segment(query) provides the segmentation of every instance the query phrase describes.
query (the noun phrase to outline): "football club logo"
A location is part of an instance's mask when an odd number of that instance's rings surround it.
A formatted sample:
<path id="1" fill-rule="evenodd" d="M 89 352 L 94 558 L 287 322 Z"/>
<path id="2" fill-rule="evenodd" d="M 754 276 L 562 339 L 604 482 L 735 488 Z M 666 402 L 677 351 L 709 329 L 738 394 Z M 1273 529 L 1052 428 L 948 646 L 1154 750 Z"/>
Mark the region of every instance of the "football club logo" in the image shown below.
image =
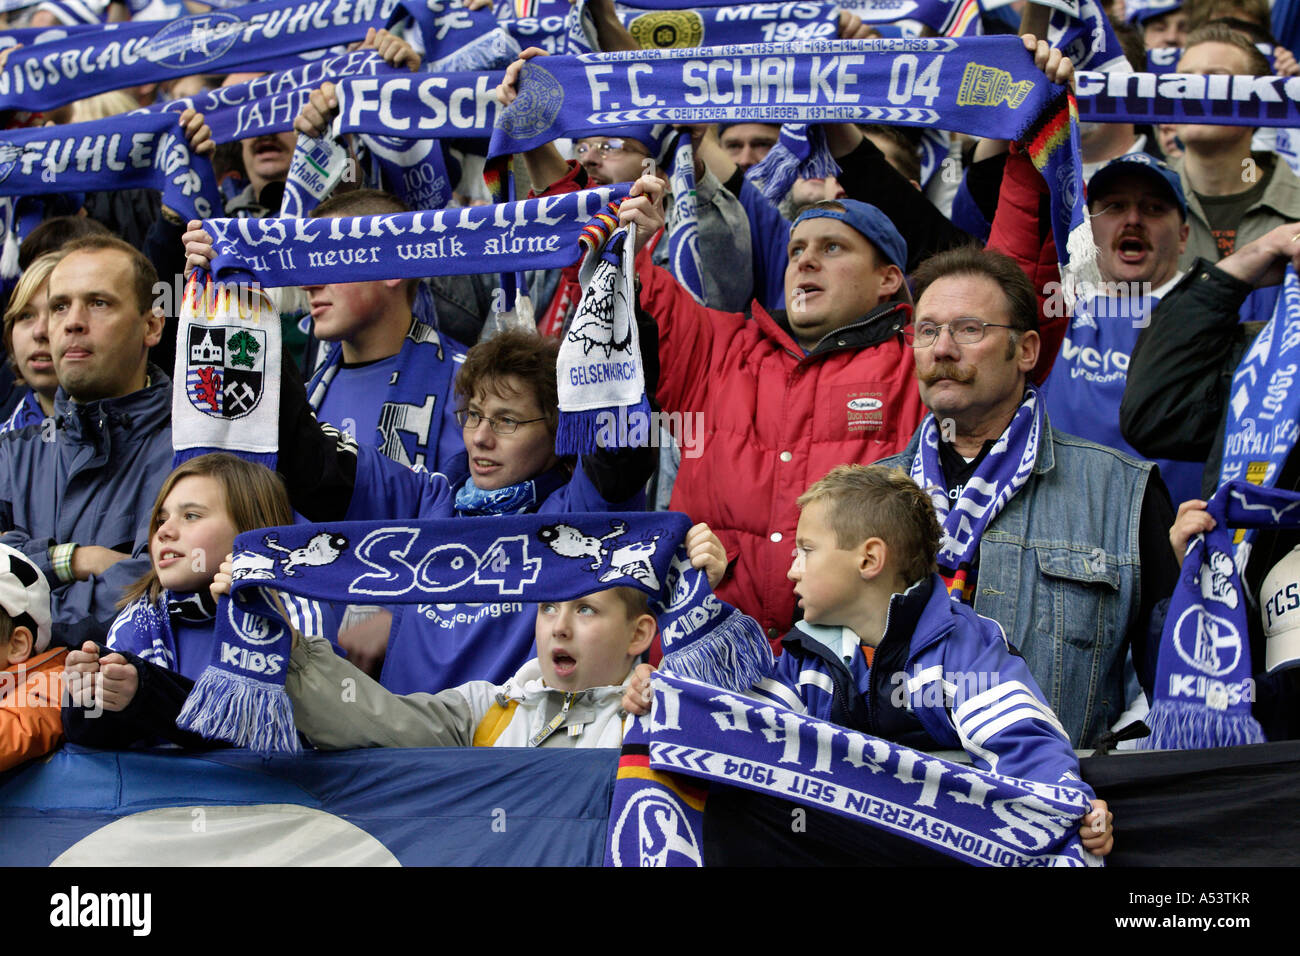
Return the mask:
<path id="1" fill-rule="evenodd" d="M 629 33 L 642 49 L 692 47 L 699 46 L 704 36 L 704 23 L 699 13 L 692 11 L 658 11 L 639 15 L 628 24 Z"/>
<path id="2" fill-rule="evenodd" d="M 615 825 L 612 837 L 611 857 L 615 866 L 665 867 L 670 865 L 703 866 L 702 851 L 688 822 L 685 808 L 666 791 L 653 787 L 644 787 L 636 792 L 624 807 Z"/>
<path id="3" fill-rule="evenodd" d="M 513 103 L 498 113 L 497 126 L 510 136 L 517 139 L 527 139 L 546 131 L 558 116 L 564 103 L 564 89 L 552 74 L 534 61 L 528 61 L 520 73 L 520 93 Z"/>
<path id="4" fill-rule="evenodd" d="M 1186 609 L 1175 624 L 1175 648 L 1183 661 L 1197 670 L 1212 677 L 1222 677 L 1232 672 L 1240 660 L 1242 652 L 1242 642 L 1236 626 L 1225 618 L 1210 614 L 1202 605 L 1196 604 Z"/>
<path id="5" fill-rule="evenodd" d="M 10 143 L 0 143 L 0 184 L 5 181 L 17 166 L 19 161 L 26 151 L 27 147 Z"/>
<path id="6" fill-rule="evenodd" d="M 215 418 L 231 420 L 245 417 L 257 408 L 262 397 L 265 378 L 266 333 L 260 330 L 218 325 L 202 325 L 189 328 L 186 391 L 191 404 L 200 411 Z"/>
<path id="7" fill-rule="evenodd" d="M 151 38 L 144 50 L 145 57 L 152 62 L 170 69 L 193 71 L 220 58 L 231 48 L 246 25 L 239 17 L 228 13 L 208 13 L 181 18 L 170 22 Z"/>

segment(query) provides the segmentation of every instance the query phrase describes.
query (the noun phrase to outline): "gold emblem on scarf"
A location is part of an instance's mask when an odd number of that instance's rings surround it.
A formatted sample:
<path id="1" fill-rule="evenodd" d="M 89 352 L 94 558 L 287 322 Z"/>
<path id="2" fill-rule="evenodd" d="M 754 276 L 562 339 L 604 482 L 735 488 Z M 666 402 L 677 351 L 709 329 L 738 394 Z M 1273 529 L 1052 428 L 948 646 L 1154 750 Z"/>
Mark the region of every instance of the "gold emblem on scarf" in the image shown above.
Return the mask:
<path id="1" fill-rule="evenodd" d="M 640 15 L 630 22 L 628 29 L 633 38 L 642 49 L 698 47 L 703 39 L 704 27 L 702 17 L 694 11 L 657 11 Z"/>
<path id="2" fill-rule="evenodd" d="M 1033 88 L 1033 82 L 1029 80 L 1013 82 L 1011 72 L 994 67 L 971 63 L 965 67 L 957 98 L 957 105 L 996 106 L 1003 102 L 1014 109 L 1022 104 Z"/>

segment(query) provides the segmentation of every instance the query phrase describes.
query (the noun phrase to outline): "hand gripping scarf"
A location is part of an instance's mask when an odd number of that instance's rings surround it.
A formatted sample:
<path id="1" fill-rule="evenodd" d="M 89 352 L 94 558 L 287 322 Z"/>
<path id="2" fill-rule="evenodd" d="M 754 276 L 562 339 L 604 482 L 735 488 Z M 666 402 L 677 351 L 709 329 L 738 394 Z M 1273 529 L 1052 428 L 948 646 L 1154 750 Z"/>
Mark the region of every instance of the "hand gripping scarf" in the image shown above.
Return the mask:
<path id="1" fill-rule="evenodd" d="M 1101 860 L 1084 851 L 1076 829 L 1091 806 L 1084 790 L 1009 777 L 961 765 L 713 687 L 659 672 L 652 680 L 654 695 L 651 713 L 632 722 L 626 733 L 609 818 L 606 864 L 617 866 L 702 866 L 706 787 L 713 783 L 739 787 L 826 811 L 906 838 L 940 853 L 976 866 L 1100 866 Z"/>
<path id="2" fill-rule="evenodd" d="M 977 559 L 981 536 L 990 523 L 1027 481 L 1036 461 L 1044 423 L 1043 404 L 1036 390 L 1030 388 L 1007 428 L 978 466 L 955 503 L 950 503 L 939 456 L 938 442 L 942 439 L 933 412 L 921 422 L 919 448 L 912 463 L 910 476 L 929 496 L 935 508 L 943 533 L 937 558 L 939 569 L 952 598 L 970 604 L 975 581 L 969 580 L 971 567 Z"/>
<path id="3" fill-rule="evenodd" d="M 666 668 L 734 688 L 746 687 L 771 669 L 770 647 L 756 622 L 714 597 L 704 573 L 691 567 L 682 544 L 692 521 L 685 515 L 668 512 L 588 515 L 525 515 L 404 522 L 350 522 L 265 529 L 236 538 L 231 595 L 218 603 L 215 659 L 195 685 L 177 726 L 264 752 L 297 750 L 298 744 L 284 683 L 294 622 L 280 594 L 338 602 L 398 604 L 568 600 L 615 586 L 634 587 L 649 594 L 662 631 Z"/>
<path id="4" fill-rule="evenodd" d="M 1231 528 L 1300 527 L 1300 494 L 1257 486 L 1245 481 L 1231 481 L 1221 486 L 1207 504 L 1207 512 L 1216 522 L 1214 530 L 1190 539 L 1166 619 L 1156 668 L 1155 698 L 1145 721 L 1152 733 L 1138 745 L 1145 749 L 1193 749 L 1264 742 L 1262 730 L 1250 711 L 1254 688 L 1247 613 L 1247 598 L 1233 553 Z"/>
<path id="5" fill-rule="evenodd" d="M 786 124 L 781 127 L 779 140 L 764 159 L 746 171 L 745 176 L 772 204 L 779 204 L 797 179 L 820 179 L 839 175 L 841 169 L 829 152 L 824 130 L 819 126 L 804 124 Z"/>

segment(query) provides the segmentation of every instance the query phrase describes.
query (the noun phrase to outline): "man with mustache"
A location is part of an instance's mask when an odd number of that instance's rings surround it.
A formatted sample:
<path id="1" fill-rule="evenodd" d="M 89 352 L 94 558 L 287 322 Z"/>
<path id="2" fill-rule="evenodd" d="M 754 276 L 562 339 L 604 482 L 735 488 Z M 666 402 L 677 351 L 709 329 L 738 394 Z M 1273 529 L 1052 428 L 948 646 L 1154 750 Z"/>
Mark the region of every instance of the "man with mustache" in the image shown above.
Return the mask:
<path id="1" fill-rule="evenodd" d="M 917 304 L 909 331 L 921 401 L 929 411 L 904 453 L 881 463 L 903 467 L 931 496 L 944 528 L 938 562 L 952 596 L 1001 624 L 1010 643 L 1020 651 L 1076 748 L 1095 745 L 1124 709 L 1124 664 L 1130 643 L 1138 676 L 1149 691 L 1160 629 L 1149 627 L 1155 604 L 1170 595 L 1178 570 L 1166 536 L 1174 514 L 1165 487 L 1152 465 L 1052 428 L 1041 395 L 1028 378 L 1041 352 L 1034 288 L 1012 259 L 995 252 L 966 246 L 930 257 L 915 273 Z"/>
<path id="2" fill-rule="evenodd" d="M 1089 210 L 1103 286 L 1083 290 L 1062 346 L 1043 389 L 1053 423 L 1064 431 L 1142 458 L 1120 434 L 1119 408 L 1127 378 L 1129 357 L 1159 300 L 1181 277 L 1177 262 L 1188 237 L 1187 206 L 1178 176 L 1167 165 L 1142 152 L 1119 157 L 1099 169 L 1088 183 Z M 1199 496 L 1202 462 L 1150 459 L 1157 464 L 1175 502 Z"/>

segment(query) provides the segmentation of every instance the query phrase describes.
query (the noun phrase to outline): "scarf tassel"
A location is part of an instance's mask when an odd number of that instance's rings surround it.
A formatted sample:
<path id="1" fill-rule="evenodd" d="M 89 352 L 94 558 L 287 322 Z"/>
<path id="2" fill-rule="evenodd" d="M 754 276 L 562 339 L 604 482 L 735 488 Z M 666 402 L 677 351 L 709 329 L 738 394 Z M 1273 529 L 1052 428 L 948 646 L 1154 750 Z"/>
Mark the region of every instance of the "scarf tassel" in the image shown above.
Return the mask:
<path id="1" fill-rule="evenodd" d="M 208 666 L 193 687 L 177 720 L 177 726 L 199 734 L 205 738 L 225 740 L 237 746 L 247 747 L 261 754 L 300 752 L 291 701 L 284 687 L 272 685 Z"/>
<path id="2" fill-rule="evenodd" d="M 1247 713 L 1216 713 L 1198 705 L 1158 698 L 1144 720 L 1152 733 L 1138 744 L 1139 749 L 1205 749 L 1215 747 L 1264 743 L 1266 739 L 1258 721 Z"/>
<path id="3" fill-rule="evenodd" d="M 679 676 L 700 681 L 734 691 L 743 691 L 769 675 L 773 662 L 771 646 L 758 623 L 752 618 L 733 608 L 708 634 L 679 650 L 668 650 L 663 657 L 662 668 Z"/>
<path id="4" fill-rule="evenodd" d="M 655 437 L 647 434 L 645 441 L 636 445 L 625 445 L 626 434 L 621 434 L 620 422 L 643 421 L 648 429 L 652 414 L 648 400 L 643 394 L 636 404 L 629 406 L 600 407 L 560 414 L 555 440 L 556 454 L 562 456 L 593 453 L 600 449 L 612 449 L 626 447 L 649 446 Z"/>

